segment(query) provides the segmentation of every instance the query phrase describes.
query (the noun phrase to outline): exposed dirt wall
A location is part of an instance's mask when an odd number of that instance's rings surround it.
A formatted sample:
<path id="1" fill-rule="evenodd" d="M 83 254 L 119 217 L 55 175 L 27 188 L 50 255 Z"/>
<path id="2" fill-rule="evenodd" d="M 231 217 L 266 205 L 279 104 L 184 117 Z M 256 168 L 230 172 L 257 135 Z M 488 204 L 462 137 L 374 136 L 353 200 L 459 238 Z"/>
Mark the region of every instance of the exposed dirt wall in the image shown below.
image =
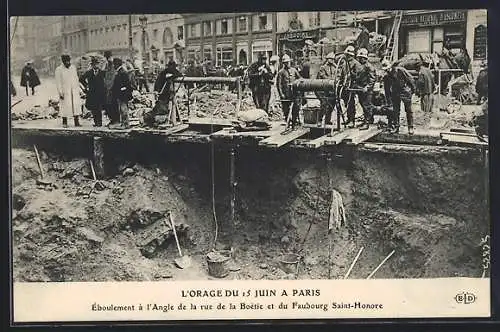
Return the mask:
<path id="1" fill-rule="evenodd" d="M 236 162 L 237 189 L 236 202 L 236 227 L 229 227 L 229 156 L 227 150 L 217 148 L 212 151 L 209 145 L 177 145 L 168 147 L 157 140 L 139 143 L 133 141 L 108 143 L 105 149 L 109 178 L 103 179 L 104 189 L 95 191 L 88 197 L 82 194 L 92 183 L 87 157 L 89 152 L 84 143 L 74 144 L 65 157 L 60 154 L 60 141 L 38 139 L 37 143 L 52 186 L 37 185 L 38 169 L 30 140 L 25 140 L 13 152 L 13 190 L 15 206 L 13 224 L 14 256 L 14 278 L 18 281 L 87 281 L 179 279 L 208 279 L 205 255 L 214 245 L 215 228 L 212 211 L 211 160 L 212 155 L 216 166 L 214 171 L 218 243 L 235 247 L 235 270 L 227 278 L 253 279 L 310 278 L 342 278 L 361 246 L 365 250 L 351 274 L 351 278 L 364 278 L 394 249 L 394 256 L 375 274 L 378 278 L 481 276 L 479 241 L 489 230 L 484 194 L 484 171 L 480 154 L 452 155 L 402 155 L 355 151 L 337 151 L 327 167 L 326 157 L 315 152 L 275 151 L 238 148 Z M 135 211 L 146 211 L 144 215 L 174 213 L 177 223 L 189 225 L 189 230 L 180 239 L 185 252 L 193 257 L 193 267 L 187 270 L 176 269 L 172 263 L 177 254 L 174 242 L 168 237 L 153 243 L 152 252 L 146 256 L 138 244 L 140 231 L 132 224 L 130 215 Z M 327 236 L 332 187 L 341 193 L 348 223 Z M 298 276 L 288 274 L 279 268 L 279 258 L 286 252 L 301 251 L 303 257 Z M 301 246 L 311 222 L 310 232 Z"/>

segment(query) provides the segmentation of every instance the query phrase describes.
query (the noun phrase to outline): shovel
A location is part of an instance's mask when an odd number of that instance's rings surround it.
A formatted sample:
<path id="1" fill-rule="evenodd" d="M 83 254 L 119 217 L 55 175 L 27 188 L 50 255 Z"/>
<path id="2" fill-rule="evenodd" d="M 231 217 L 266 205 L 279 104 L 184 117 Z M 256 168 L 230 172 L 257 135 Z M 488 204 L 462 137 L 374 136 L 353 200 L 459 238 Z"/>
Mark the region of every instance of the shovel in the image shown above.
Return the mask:
<path id="1" fill-rule="evenodd" d="M 39 167 L 40 171 L 40 178 L 36 180 L 38 184 L 46 185 L 50 185 L 51 183 L 51 181 L 44 178 L 44 173 L 40 158 L 36 145 L 34 145 L 34 150 L 36 155 L 37 163 Z"/>
<path id="2" fill-rule="evenodd" d="M 89 161 L 90 165 L 93 179 L 93 183 L 89 192 L 87 195 L 88 196 L 89 196 L 93 193 L 96 188 L 96 185 L 98 188 L 96 189 L 101 190 L 106 187 L 105 186 L 101 181 L 97 180 L 97 179 L 94 167 L 92 160 Z"/>
<path id="3" fill-rule="evenodd" d="M 191 266 L 191 258 L 188 256 L 183 256 L 182 253 L 178 239 L 172 214 L 170 212 L 169 217 L 173 231 L 177 247 L 179 254 L 180 257 L 174 260 L 175 264 L 181 269 L 183 269 L 187 268 Z"/>

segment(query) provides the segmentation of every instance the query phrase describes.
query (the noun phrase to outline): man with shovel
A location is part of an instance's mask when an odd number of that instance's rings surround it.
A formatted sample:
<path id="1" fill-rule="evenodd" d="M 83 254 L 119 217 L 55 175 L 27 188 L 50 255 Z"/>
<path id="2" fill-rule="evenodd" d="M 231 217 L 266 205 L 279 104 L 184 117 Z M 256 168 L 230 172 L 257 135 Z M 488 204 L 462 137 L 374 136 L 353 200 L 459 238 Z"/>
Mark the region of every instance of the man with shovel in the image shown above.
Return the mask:
<path id="1" fill-rule="evenodd" d="M 157 99 L 156 103 L 151 112 L 144 117 L 144 121 L 148 126 L 152 126 L 155 121 L 155 116 L 160 115 L 167 115 L 169 111 L 169 103 L 171 100 L 173 91 L 172 90 L 172 86 L 175 78 L 183 76 L 181 72 L 177 69 L 177 65 L 174 60 L 170 60 L 164 70 L 160 72 L 155 82 L 154 87 L 155 94 L 157 95 Z"/>

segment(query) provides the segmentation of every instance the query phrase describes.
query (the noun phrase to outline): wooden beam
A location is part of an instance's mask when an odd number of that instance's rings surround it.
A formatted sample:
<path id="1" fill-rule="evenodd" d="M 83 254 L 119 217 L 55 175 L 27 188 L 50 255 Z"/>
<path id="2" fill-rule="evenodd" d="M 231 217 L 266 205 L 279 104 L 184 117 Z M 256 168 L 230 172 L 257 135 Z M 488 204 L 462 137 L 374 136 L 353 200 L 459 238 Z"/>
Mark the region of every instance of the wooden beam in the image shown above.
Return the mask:
<path id="1" fill-rule="evenodd" d="M 455 135 L 451 133 L 442 133 L 442 140 L 444 143 L 460 145 L 484 146 L 488 146 L 489 144 L 478 137 L 470 136 L 459 135 Z"/>
<path id="2" fill-rule="evenodd" d="M 347 137 L 342 141 L 346 143 L 346 144 L 351 145 L 357 145 L 375 136 L 381 132 L 382 132 L 382 130 L 377 128 L 378 127 L 372 127 L 367 130 L 358 130 L 357 132 L 353 132 Z"/>
<path id="3" fill-rule="evenodd" d="M 325 138 L 324 145 L 336 145 L 342 143 L 344 139 L 350 135 L 358 129 L 355 128 L 348 128 L 350 129 L 345 129 L 339 132 L 337 132 L 330 136 L 330 135 Z"/>
<path id="4" fill-rule="evenodd" d="M 259 142 L 259 145 L 263 146 L 272 147 L 280 147 L 310 132 L 310 128 L 300 128 L 289 132 L 285 134 L 279 133 L 269 137 Z"/>
<path id="5" fill-rule="evenodd" d="M 131 129 L 131 134 L 144 134 L 162 136 L 168 136 L 172 134 L 181 132 L 186 130 L 189 128 L 189 124 L 181 124 L 179 125 L 165 129 L 157 129 L 141 128 L 137 128 Z"/>
<path id="6" fill-rule="evenodd" d="M 194 126 L 206 126 L 208 127 L 212 125 L 215 126 L 232 127 L 234 123 L 230 120 L 226 119 L 215 118 L 211 118 L 209 115 L 208 117 L 202 118 L 190 118 L 188 122 L 191 127 Z"/>
<path id="7" fill-rule="evenodd" d="M 104 138 L 100 137 L 94 137 L 92 138 L 93 148 L 93 161 L 95 170 L 97 177 L 102 179 L 105 175 L 104 154 L 104 142 L 105 142 Z"/>

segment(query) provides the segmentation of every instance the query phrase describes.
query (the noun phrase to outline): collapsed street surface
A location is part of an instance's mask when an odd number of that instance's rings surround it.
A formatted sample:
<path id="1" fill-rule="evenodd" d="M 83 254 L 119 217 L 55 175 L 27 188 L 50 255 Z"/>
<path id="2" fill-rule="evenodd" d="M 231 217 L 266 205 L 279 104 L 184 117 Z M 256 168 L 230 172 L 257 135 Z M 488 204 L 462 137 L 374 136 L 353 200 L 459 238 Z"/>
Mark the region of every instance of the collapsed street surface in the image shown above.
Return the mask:
<path id="1" fill-rule="evenodd" d="M 304 39 L 290 49 L 281 45 L 263 46 L 266 51 L 249 53 L 253 40 L 241 49 L 238 38 L 248 37 L 240 32 L 226 35 L 239 50 L 213 49 L 214 63 L 233 66 L 215 68 L 209 59 L 192 59 L 185 45 L 171 46 L 179 63 L 159 52 L 165 62 L 132 64 L 140 55 L 110 55 L 109 49 L 67 58 L 69 54 L 43 58 L 44 75 L 40 74 L 41 85 L 21 87 L 42 64 L 14 54 L 16 72 L 10 75 L 17 94 L 11 98 L 12 140 L 12 240 L 13 278 L 15 282 L 58 282 L 194 280 L 258 280 L 485 277 L 489 271 L 483 267 L 482 239 L 489 235 L 488 107 L 486 58 L 478 47 L 471 60 L 466 47 L 456 42 L 474 35 L 465 31 L 450 45 L 447 38 L 398 41 L 362 26 L 343 27 L 346 37 Z M 182 297 L 235 297 L 248 290 L 230 288 L 210 291 L 178 287 Z M 333 309 L 355 308 L 380 309 L 377 304 L 334 302 Z M 414 46 L 418 49 L 440 46 L 441 52 L 418 53 L 397 49 L 399 44 Z M 294 302 L 296 309 L 328 310 L 326 304 Z M 293 289 L 292 297 L 319 296 L 319 289 Z M 258 16 L 265 29 L 247 38 L 269 34 L 275 21 Z M 260 289 L 243 297 L 275 297 L 276 290 Z M 405 11 L 393 11 L 392 27 L 396 35 Z M 127 306 L 94 304 L 95 310 L 134 310 Z M 294 33 L 277 41 L 294 44 L 300 34 Z M 467 19 L 465 13 L 427 17 Z M 240 303 L 243 310 L 258 310 L 261 304 Z M 168 306 L 155 306 L 156 310 L 170 310 Z M 90 89 L 91 82 L 98 82 L 96 90 Z M 75 102 L 86 106 L 74 109 Z M 245 65 L 234 67 L 241 60 Z"/>

